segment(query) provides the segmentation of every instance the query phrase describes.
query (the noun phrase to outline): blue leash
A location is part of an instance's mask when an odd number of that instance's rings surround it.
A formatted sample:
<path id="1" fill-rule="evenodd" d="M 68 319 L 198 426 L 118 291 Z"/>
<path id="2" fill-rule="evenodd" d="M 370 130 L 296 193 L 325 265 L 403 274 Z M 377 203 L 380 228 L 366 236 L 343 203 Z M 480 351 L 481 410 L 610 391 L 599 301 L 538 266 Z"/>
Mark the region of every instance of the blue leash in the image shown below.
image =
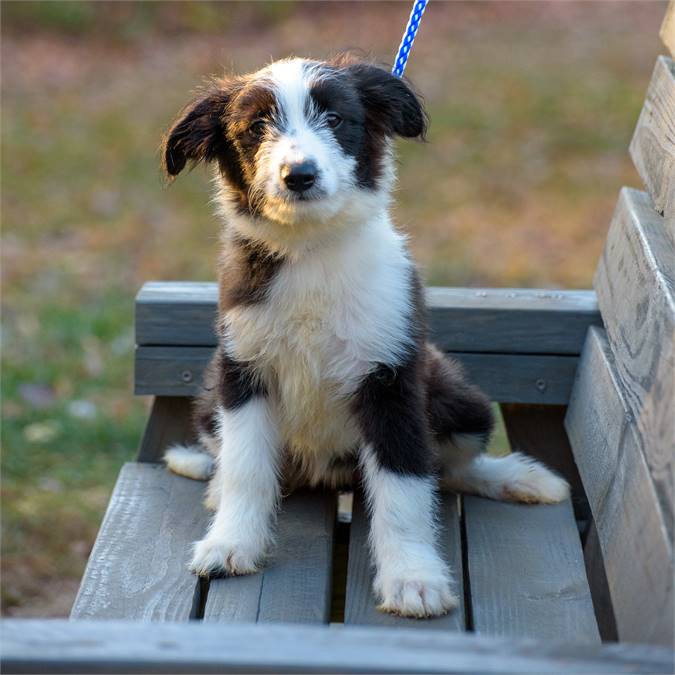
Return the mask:
<path id="1" fill-rule="evenodd" d="M 413 6 L 408 23 L 399 47 L 392 73 L 399 78 L 403 76 L 406 64 L 423 14 L 426 8 L 428 0 L 414 0 Z"/>

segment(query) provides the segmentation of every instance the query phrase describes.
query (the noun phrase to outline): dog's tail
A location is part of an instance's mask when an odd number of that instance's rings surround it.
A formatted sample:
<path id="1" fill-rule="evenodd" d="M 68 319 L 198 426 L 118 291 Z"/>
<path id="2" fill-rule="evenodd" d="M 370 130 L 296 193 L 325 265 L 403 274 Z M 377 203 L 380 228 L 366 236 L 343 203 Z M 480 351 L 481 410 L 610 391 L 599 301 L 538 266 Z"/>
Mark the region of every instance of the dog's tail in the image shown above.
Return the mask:
<path id="1" fill-rule="evenodd" d="M 183 445 L 177 444 L 170 447 L 164 454 L 164 460 L 169 470 L 179 475 L 187 477 L 196 480 L 200 480 L 204 481 L 209 479 L 213 473 L 215 464 L 214 458 L 200 445 Z"/>

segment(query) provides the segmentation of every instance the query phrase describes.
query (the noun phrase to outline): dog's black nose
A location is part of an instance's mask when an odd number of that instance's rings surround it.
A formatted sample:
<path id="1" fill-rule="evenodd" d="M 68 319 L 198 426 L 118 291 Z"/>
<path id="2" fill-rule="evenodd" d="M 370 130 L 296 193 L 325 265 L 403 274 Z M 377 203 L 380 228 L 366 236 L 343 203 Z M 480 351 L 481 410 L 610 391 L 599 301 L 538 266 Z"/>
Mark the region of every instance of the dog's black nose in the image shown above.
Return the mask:
<path id="1" fill-rule="evenodd" d="M 312 187 L 315 182 L 317 173 L 317 168 L 314 162 L 308 160 L 302 162 L 291 164 L 284 164 L 281 168 L 281 177 L 287 187 L 292 191 L 301 193 Z"/>

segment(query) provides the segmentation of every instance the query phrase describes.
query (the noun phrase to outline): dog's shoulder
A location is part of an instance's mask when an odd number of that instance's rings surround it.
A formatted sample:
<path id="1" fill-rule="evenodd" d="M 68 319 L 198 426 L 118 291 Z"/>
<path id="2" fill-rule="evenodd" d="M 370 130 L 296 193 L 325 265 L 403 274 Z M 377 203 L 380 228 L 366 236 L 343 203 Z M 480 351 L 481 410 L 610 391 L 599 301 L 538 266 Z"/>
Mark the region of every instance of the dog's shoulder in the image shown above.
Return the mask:
<path id="1" fill-rule="evenodd" d="M 222 237 L 218 263 L 219 305 L 219 312 L 223 314 L 236 307 L 253 305 L 263 301 L 270 285 L 284 263 L 284 256 L 269 250 L 262 243 L 253 241 L 236 234 L 227 233 Z"/>

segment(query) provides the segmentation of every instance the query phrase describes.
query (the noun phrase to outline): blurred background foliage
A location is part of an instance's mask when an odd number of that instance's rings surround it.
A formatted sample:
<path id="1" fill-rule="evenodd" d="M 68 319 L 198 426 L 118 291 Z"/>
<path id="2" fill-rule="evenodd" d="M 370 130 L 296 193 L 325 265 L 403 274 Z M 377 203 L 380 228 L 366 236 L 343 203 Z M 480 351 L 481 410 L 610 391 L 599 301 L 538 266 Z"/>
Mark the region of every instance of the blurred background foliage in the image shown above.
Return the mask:
<path id="1" fill-rule="evenodd" d="M 2 3 L 2 250 L 3 306 L 2 607 L 5 614 L 67 615 L 119 466 L 134 456 L 148 402 L 132 397 L 133 297 L 146 279 L 212 279 L 218 227 L 208 200 L 208 173 L 199 168 L 166 190 L 157 167 L 161 133 L 206 74 L 256 69 L 268 60 L 292 54 L 321 57 L 345 48 L 361 48 L 380 61 L 390 62 L 409 12 L 409 3 L 277 2 L 53 2 Z M 400 180 L 394 217 L 406 231 L 429 284 L 561 287 L 589 287 L 620 185 L 640 185 L 626 152 L 658 48 L 657 31 L 666 6 L 656 2 L 432 2 L 423 24 L 407 73 L 426 100 L 432 122 L 427 144 L 400 144 Z"/>

